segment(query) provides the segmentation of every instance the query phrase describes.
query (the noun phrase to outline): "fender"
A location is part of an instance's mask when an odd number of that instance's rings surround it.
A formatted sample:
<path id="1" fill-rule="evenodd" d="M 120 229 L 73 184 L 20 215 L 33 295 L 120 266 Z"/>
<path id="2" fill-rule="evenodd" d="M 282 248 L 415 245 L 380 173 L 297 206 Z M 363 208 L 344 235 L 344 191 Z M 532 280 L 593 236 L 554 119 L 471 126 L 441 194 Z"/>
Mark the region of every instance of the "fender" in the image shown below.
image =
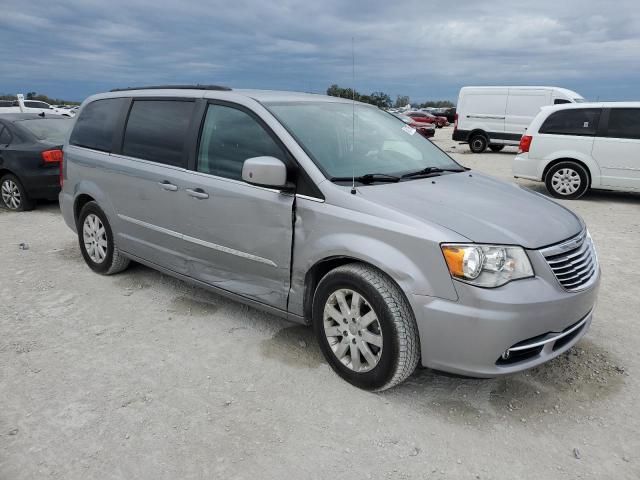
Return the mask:
<path id="1" fill-rule="evenodd" d="M 421 251 L 421 259 L 413 259 L 408 256 L 391 241 L 384 241 L 354 232 L 334 232 L 304 241 L 300 240 L 299 230 L 296 228 L 296 241 L 294 251 L 289 302 L 289 311 L 298 315 L 304 315 L 304 301 L 307 273 L 321 262 L 334 259 L 359 261 L 372 265 L 390 276 L 408 296 L 414 294 L 444 298 L 455 302 L 458 297 L 438 244 L 415 238 L 398 239 L 397 245 L 407 246 L 409 242 L 414 243 L 414 248 L 407 247 L 406 251 Z M 423 242 L 421 249 L 416 249 L 417 242 Z"/>
<path id="2" fill-rule="evenodd" d="M 562 160 L 576 160 L 586 165 L 589 171 L 591 178 L 591 186 L 594 188 L 601 186 L 601 171 L 599 166 L 590 155 L 574 150 L 561 150 L 559 151 L 554 151 L 552 155 L 546 156 L 539 166 L 539 172 L 540 177 L 544 182 L 544 173 L 552 163 L 555 163 Z"/>
<path id="3" fill-rule="evenodd" d="M 79 196 L 85 194 L 93 198 L 104 212 L 109 222 L 113 226 L 119 224 L 121 221 L 117 215 L 112 203 L 97 184 L 90 180 L 84 179 L 77 183 L 76 183 L 73 194 L 73 208 L 75 209 L 76 202 Z"/>

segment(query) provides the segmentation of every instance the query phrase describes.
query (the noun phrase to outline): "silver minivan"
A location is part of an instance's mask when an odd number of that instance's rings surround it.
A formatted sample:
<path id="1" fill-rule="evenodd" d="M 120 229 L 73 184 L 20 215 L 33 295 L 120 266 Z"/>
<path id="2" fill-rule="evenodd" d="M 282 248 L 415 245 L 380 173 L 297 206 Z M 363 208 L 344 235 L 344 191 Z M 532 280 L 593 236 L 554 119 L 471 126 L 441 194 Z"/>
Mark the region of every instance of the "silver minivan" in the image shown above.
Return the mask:
<path id="1" fill-rule="evenodd" d="M 418 365 L 476 377 L 494 377 L 539 365 L 572 347 L 590 327 L 600 276 L 597 255 L 584 222 L 572 212 L 541 195 L 463 167 L 399 119 L 375 107 L 338 98 L 308 94 L 230 89 L 216 86 L 174 86 L 119 90 L 90 97 L 82 105 L 64 151 L 60 203 L 66 223 L 77 233 L 82 254 L 90 269 L 103 274 L 119 273 L 132 260 L 296 322 L 312 325 L 327 362 L 345 380 L 367 390 L 384 390 L 405 380 Z"/>

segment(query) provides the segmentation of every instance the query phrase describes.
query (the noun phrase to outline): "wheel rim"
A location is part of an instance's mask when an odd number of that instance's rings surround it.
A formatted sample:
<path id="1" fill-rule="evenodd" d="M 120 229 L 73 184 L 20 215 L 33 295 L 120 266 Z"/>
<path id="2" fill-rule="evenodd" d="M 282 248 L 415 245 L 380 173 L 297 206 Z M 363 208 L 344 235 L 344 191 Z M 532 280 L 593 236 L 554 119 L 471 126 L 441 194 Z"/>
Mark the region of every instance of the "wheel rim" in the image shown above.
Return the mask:
<path id="1" fill-rule="evenodd" d="M 483 147 L 484 143 L 482 139 L 478 138 L 477 138 L 472 141 L 472 147 L 476 150 L 481 150 Z"/>
<path id="2" fill-rule="evenodd" d="M 561 168 L 553 174 L 551 183 L 552 183 L 553 190 L 562 195 L 570 195 L 575 193 L 579 190 L 582 181 L 578 172 L 570 168 Z"/>
<path id="3" fill-rule="evenodd" d="M 351 370 L 360 373 L 372 370 L 379 362 L 382 354 L 383 340 L 379 319 L 368 301 L 355 291 L 348 289 L 339 289 L 330 295 L 325 305 L 323 318 L 325 336 L 334 355 L 341 363 Z"/>
<path id="4" fill-rule="evenodd" d="M 85 249 L 91 260 L 97 263 L 102 263 L 106 257 L 108 244 L 105 228 L 99 217 L 94 214 L 89 214 L 85 219 L 83 226 L 83 238 Z"/>
<path id="5" fill-rule="evenodd" d="M 9 179 L 4 181 L 2 185 L 1 190 L 2 199 L 5 205 L 9 208 L 15 210 L 19 208 L 21 203 L 21 196 L 20 191 L 16 183 L 12 180 Z"/>

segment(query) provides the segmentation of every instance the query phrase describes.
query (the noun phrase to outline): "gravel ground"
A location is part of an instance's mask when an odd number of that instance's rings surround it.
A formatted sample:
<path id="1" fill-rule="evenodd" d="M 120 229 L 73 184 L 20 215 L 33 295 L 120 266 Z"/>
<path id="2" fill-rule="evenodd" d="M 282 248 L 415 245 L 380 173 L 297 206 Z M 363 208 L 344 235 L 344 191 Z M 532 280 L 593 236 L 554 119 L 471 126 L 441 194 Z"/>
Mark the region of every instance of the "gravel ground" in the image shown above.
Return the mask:
<path id="1" fill-rule="evenodd" d="M 359 391 L 338 378 L 323 360 L 309 328 L 291 324 L 139 266 L 111 278 L 93 274 L 82 262 L 76 239 L 62 221 L 57 204 L 40 205 L 36 211 L 21 214 L 0 212 L 0 480 L 52 478 L 61 479 L 337 478 L 432 479 L 594 478 L 638 479 L 640 475 L 639 355 L 640 267 L 640 194 L 596 193 L 566 204 L 586 219 L 599 250 L 603 273 L 601 294 L 591 331 L 574 349 L 542 367 L 506 378 L 483 380 L 454 377 L 422 368 L 401 386 L 380 395 Z M 439 129 L 435 141 L 465 165 L 510 180 L 510 164 L 515 150 L 475 155 L 450 140 L 451 128 Z M 542 192 L 537 183 L 521 182 Z"/>

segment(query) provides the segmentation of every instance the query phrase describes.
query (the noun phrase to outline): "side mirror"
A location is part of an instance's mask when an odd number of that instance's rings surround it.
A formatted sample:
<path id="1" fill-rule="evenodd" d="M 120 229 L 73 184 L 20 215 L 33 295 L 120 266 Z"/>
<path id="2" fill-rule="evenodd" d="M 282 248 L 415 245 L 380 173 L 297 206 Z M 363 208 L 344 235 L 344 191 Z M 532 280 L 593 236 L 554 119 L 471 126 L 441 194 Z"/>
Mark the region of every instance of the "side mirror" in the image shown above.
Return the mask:
<path id="1" fill-rule="evenodd" d="M 244 161 L 242 171 L 242 179 L 248 183 L 255 185 L 267 187 L 280 188 L 287 186 L 287 170 L 285 164 L 280 160 L 274 157 L 266 156 L 252 157 Z"/>

